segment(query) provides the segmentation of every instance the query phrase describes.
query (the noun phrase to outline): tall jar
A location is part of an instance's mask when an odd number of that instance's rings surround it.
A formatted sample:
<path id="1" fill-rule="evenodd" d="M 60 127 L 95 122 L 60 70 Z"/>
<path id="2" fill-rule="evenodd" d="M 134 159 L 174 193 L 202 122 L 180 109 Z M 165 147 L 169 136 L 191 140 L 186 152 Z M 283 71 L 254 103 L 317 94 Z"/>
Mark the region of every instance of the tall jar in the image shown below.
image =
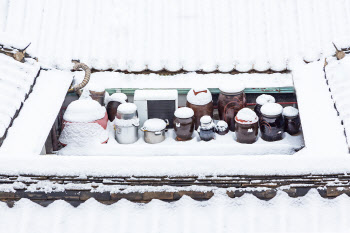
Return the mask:
<path id="1" fill-rule="evenodd" d="M 242 143 L 251 144 L 255 142 L 256 142 L 258 134 L 258 117 L 254 111 L 248 108 L 243 108 L 243 109 L 239 111 L 235 118 L 236 123 L 235 126 L 235 130 L 236 138 L 237 142 Z"/>
<path id="2" fill-rule="evenodd" d="M 261 138 L 266 141 L 277 141 L 282 139 L 283 138 L 284 130 L 284 119 L 282 115 L 282 111 L 283 109 L 281 105 L 276 103 L 265 103 L 261 108 L 261 116 L 259 120 L 259 124 L 261 133 Z"/>
<path id="3" fill-rule="evenodd" d="M 107 98 L 106 105 L 107 112 L 108 116 L 108 118 L 112 123 L 114 120 L 117 116 L 117 110 L 119 106 L 120 105 L 124 103 L 128 102 L 127 97 L 124 93 L 115 93 L 113 94 Z"/>
<path id="4" fill-rule="evenodd" d="M 285 132 L 289 133 L 291 135 L 295 135 L 299 133 L 301 125 L 300 117 L 299 116 L 299 110 L 293 107 L 289 106 L 283 109 L 283 113 L 285 124 L 284 126 Z"/>
<path id="5" fill-rule="evenodd" d="M 271 95 L 263 94 L 259 96 L 258 96 L 256 100 L 256 105 L 254 109 L 255 112 L 258 116 L 259 117 L 261 116 L 261 112 L 260 110 L 263 105 L 267 103 L 275 103 L 275 98 Z"/>
<path id="6" fill-rule="evenodd" d="M 115 123 L 115 137 L 118 143 L 123 144 L 130 144 L 136 142 L 138 139 L 138 133 L 139 121 L 137 111 L 137 107 L 135 104 L 131 103 L 122 103 L 118 108 L 117 112 L 117 116 L 114 121 Z"/>
<path id="7" fill-rule="evenodd" d="M 174 119 L 173 126 L 174 124 L 174 130 L 176 134 L 176 140 L 179 141 L 185 141 L 190 140 L 192 139 L 192 135 L 194 131 L 194 111 L 190 108 L 186 107 L 182 107 L 182 108 L 177 109 L 174 114 L 175 118 Z"/>
<path id="8" fill-rule="evenodd" d="M 239 84 L 235 84 L 234 86 L 230 87 L 222 87 L 220 88 L 220 92 L 218 100 L 218 108 L 220 120 L 224 120 L 228 125 L 230 131 L 235 131 L 235 117 L 239 110 L 240 110 L 245 107 L 246 107 L 246 96 L 244 92 L 244 86 L 243 86 Z"/>
<path id="9" fill-rule="evenodd" d="M 188 92 L 186 106 L 190 108 L 194 111 L 195 125 L 195 129 L 197 130 L 200 125 L 200 118 L 206 115 L 213 117 L 213 104 L 211 92 L 208 89 L 204 88 L 193 88 Z"/>

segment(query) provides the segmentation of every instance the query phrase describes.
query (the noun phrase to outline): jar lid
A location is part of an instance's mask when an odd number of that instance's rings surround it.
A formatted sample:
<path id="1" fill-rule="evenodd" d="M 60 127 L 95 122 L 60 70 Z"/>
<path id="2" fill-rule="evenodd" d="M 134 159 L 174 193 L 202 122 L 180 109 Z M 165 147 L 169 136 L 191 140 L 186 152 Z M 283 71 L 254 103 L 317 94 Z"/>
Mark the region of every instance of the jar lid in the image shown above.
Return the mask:
<path id="1" fill-rule="evenodd" d="M 186 107 L 180 107 L 182 108 L 178 108 L 175 112 L 175 114 L 174 112 L 175 117 L 180 118 L 190 118 L 194 115 L 194 111 L 190 108 Z"/>
<path id="2" fill-rule="evenodd" d="M 267 103 L 275 103 L 275 98 L 273 96 L 265 94 L 261 94 L 263 95 L 258 96 L 256 100 L 256 103 L 260 105 L 263 105 Z"/>
<path id="3" fill-rule="evenodd" d="M 230 94 L 234 94 L 243 92 L 245 88 L 243 84 L 238 82 L 235 83 L 231 85 L 224 85 L 220 87 L 219 88 L 220 91 L 224 93 Z"/>
<path id="4" fill-rule="evenodd" d="M 287 117 L 296 117 L 299 113 L 298 109 L 295 108 L 291 106 L 288 106 L 284 108 L 283 111 L 283 115 Z"/>
<path id="5" fill-rule="evenodd" d="M 210 91 L 206 88 L 193 88 L 188 92 L 187 97 L 187 101 L 192 104 L 197 105 L 204 105 L 210 103 L 212 100 L 212 96 Z"/>
<path id="6" fill-rule="evenodd" d="M 80 99 L 74 101 L 69 104 L 64 114 L 63 119 L 70 122 L 90 122 L 101 119 L 105 116 L 107 110 L 96 101 L 91 99 Z"/>
<path id="7" fill-rule="evenodd" d="M 257 122 L 258 121 L 258 117 L 254 111 L 248 108 L 242 108 L 237 114 L 235 118 L 235 120 L 237 123 L 244 124 L 253 124 Z"/>
<path id="8" fill-rule="evenodd" d="M 118 106 L 117 112 L 124 114 L 131 114 L 136 112 L 137 110 L 137 106 L 135 104 L 131 103 L 122 103 L 122 104 Z"/>
<path id="9" fill-rule="evenodd" d="M 152 118 L 145 121 L 143 126 L 144 130 L 149 131 L 155 132 L 158 131 L 164 130 L 166 127 L 166 122 L 164 120 L 156 118 Z"/>
<path id="10" fill-rule="evenodd" d="M 280 104 L 276 103 L 265 103 L 261 108 L 261 113 L 266 116 L 276 116 L 282 114 L 283 108 Z"/>
<path id="11" fill-rule="evenodd" d="M 208 124 L 208 123 L 212 122 L 212 118 L 208 115 L 204 115 L 206 116 L 202 116 L 200 119 L 200 122 L 204 124 Z"/>

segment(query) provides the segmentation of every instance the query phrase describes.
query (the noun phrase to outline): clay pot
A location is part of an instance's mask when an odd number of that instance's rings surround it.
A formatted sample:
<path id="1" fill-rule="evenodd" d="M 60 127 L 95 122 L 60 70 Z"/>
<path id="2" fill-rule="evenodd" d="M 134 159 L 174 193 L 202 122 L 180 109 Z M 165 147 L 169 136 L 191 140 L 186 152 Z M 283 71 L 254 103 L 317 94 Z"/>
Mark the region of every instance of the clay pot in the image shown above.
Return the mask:
<path id="1" fill-rule="evenodd" d="M 251 144 L 255 142 L 256 142 L 258 134 L 258 128 L 259 130 L 258 124 L 258 120 L 256 123 L 250 124 L 242 124 L 238 122 L 236 122 L 235 127 L 236 138 L 237 142 L 242 143 Z"/>
<path id="2" fill-rule="evenodd" d="M 215 132 L 220 135 L 226 135 L 229 131 L 228 124 L 224 121 L 218 121 L 216 126 L 215 128 Z"/>
<path id="3" fill-rule="evenodd" d="M 200 126 L 198 129 L 198 132 L 201 140 L 206 141 L 210 141 L 214 139 L 215 139 L 215 125 L 213 122 L 211 117 L 207 115 L 204 115 L 200 120 L 201 125 Z"/>
<path id="4" fill-rule="evenodd" d="M 244 92 L 244 87 L 242 91 L 232 93 L 221 91 L 219 95 L 218 102 L 218 109 L 220 120 L 224 120 L 228 125 L 230 131 L 235 131 L 235 117 L 239 110 L 240 110 L 245 107 L 246 107 L 246 96 Z"/>
<path id="5" fill-rule="evenodd" d="M 109 121 L 113 122 L 114 120 L 117 116 L 117 110 L 120 104 L 121 105 L 123 103 L 128 102 L 127 98 L 124 102 L 114 101 L 109 101 L 106 108 L 107 110 L 108 117 Z"/>
<path id="6" fill-rule="evenodd" d="M 194 111 L 190 108 L 184 107 L 176 110 L 174 114 L 174 119 L 173 123 L 175 132 L 177 137 L 176 138 L 177 141 L 184 141 L 191 140 L 194 129 L 194 123 L 195 125 L 194 116 Z"/>
<path id="7" fill-rule="evenodd" d="M 292 117 L 285 116 L 284 118 L 285 122 L 284 126 L 285 132 L 289 133 L 291 135 L 295 135 L 299 133 L 300 131 L 301 122 L 300 119 L 299 115 Z"/>
<path id="8" fill-rule="evenodd" d="M 93 91 L 94 90 L 89 90 L 90 96 L 93 100 L 95 100 L 101 104 L 101 106 L 104 106 L 105 95 L 105 91 L 101 92 Z"/>
<path id="9" fill-rule="evenodd" d="M 203 105 L 196 105 L 192 104 L 187 101 L 186 104 L 186 106 L 194 110 L 195 127 L 196 131 L 200 125 L 200 121 L 201 117 L 206 116 L 204 115 L 208 115 L 212 117 L 213 117 L 213 103 L 212 101 L 207 104 Z"/>

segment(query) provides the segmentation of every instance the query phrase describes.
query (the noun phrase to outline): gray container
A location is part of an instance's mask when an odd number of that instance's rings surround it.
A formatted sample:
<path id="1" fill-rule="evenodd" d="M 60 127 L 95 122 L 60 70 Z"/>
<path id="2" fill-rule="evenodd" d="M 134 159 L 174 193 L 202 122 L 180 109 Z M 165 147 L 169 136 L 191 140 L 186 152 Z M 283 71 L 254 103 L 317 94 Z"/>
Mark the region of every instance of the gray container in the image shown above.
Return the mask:
<path id="1" fill-rule="evenodd" d="M 144 125 L 145 126 L 140 129 L 144 132 L 144 139 L 146 143 L 153 144 L 159 143 L 164 141 L 165 139 L 166 126 L 169 125 L 169 121 L 167 119 L 165 120 L 153 118 L 146 121 Z M 161 123 L 159 122 L 163 122 L 164 123 L 159 125 L 162 127 L 147 127 L 151 121 Z"/>
<path id="2" fill-rule="evenodd" d="M 136 105 L 135 105 L 131 103 L 124 103 L 120 105 L 119 106 L 117 110 L 117 117 L 115 120 L 115 137 L 118 143 L 123 144 L 130 144 L 136 142 L 138 139 L 138 132 L 139 122 Z"/>

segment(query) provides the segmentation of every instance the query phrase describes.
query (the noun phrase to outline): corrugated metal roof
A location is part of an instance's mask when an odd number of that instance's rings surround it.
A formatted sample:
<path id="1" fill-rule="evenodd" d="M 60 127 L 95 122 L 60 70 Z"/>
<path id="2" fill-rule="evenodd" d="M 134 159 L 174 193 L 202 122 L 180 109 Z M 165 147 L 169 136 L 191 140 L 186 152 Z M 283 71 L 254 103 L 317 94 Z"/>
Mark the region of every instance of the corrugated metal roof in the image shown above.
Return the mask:
<path id="1" fill-rule="evenodd" d="M 36 62 L 23 63 L 19 62 L 10 57 L 0 53 L 0 131 L 1 145 L 8 128 L 12 123 L 14 119 L 18 113 L 23 103 L 27 97 L 31 89 L 34 84 L 35 80 L 39 73 L 40 67 Z"/>
<path id="2" fill-rule="evenodd" d="M 26 1 L 22 0 L 0 0 L 2 11 L 0 11 L 0 30 L 29 39 L 33 43 L 27 50 L 48 65 L 61 68 L 72 68 L 71 59 L 78 59 L 97 69 L 115 69 L 137 71 L 148 69 L 155 71 L 165 69 L 171 71 L 185 70 L 190 71 L 198 70 L 211 71 L 217 70 L 225 72 L 235 69 L 242 72 L 254 69 L 260 71 L 271 69 L 277 71 L 287 69 L 289 60 L 296 57 L 308 61 L 314 61 L 320 58 L 321 54 L 329 55 L 335 52 L 331 42 L 335 41 L 338 47 L 350 47 L 350 0 L 344 0 L 262 0 L 182 0 L 176 1 L 148 0 L 132 0 L 128 1 L 118 0 L 75 0 L 71 1 L 49 0 Z"/>
<path id="3" fill-rule="evenodd" d="M 350 207 L 350 198 L 345 195 L 332 199 L 324 199 L 320 197 L 316 190 L 311 190 L 306 196 L 298 198 L 291 198 L 285 193 L 279 192 L 276 197 L 269 201 L 262 201 L 250 194 L 246 194 L 238 198 L 230 198 L 224 194 L 217 194 L 207 201 L 197 201 L 185 196 L 178 201 L 170 203 L 154 200 L 147 204 L 133 203 L 123 200 L 109 206 L 98 203 L 95 199 L 90 199 L 76 208 L 63 201 L 56 201 L 47 207 L 42 207 L 26 199 L 19 200 L 13 208 L 8 208 L 5 203 L 0 203 L 0 227 L 7 233 L 16 232 L 34 233 L 47 232 L 121 232 L 159 232 L 163 233 L 178 232 L 255 232 L 340 232 L 349 232 L 350 222 L 347 214 Z"/>

